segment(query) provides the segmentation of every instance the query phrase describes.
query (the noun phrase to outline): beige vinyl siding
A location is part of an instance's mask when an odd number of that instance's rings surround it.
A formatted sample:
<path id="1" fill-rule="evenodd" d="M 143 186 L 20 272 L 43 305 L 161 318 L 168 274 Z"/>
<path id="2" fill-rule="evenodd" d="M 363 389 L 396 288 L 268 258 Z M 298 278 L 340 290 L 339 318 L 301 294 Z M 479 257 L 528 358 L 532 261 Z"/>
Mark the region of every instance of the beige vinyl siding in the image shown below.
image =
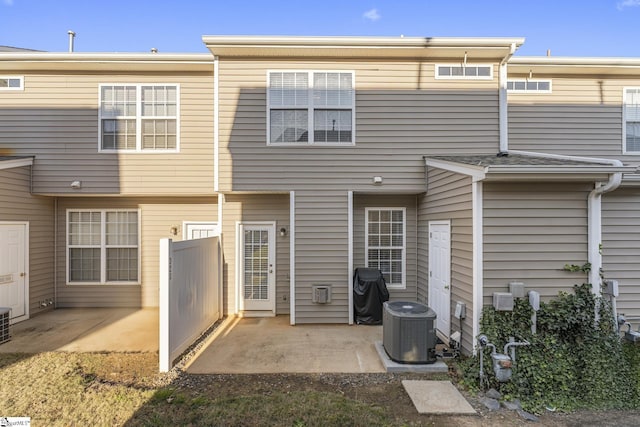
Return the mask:
<path id="1" fill-rule="evenodd" d="M 428 301 L 429 253 L 429 222 L 439 220 L 449 220 L 451 224 L 451 304 L 450 311 L 451 332 L 460 330 L 459 321 L 453 317 L 456 301 L 465 302 L 467 309 L 467 313 L 462 332 L 462 346 L 467 353 L 473 349 L 472 324 L 473 315 L 475 308 L 473 304 L 473 252 L 472 201 L 472 183 L 470 177 L 434 168 L 427 168 L 427 194 L 421 197 L 418 209 L 418 231 L 419 235 L 418 244 L 418 293 L 422 301 Z"/>
<path id="2" fill-rule="evenodd" d="M 383 195 L 355 194 L 353 210 L 354 217 L 353 226 L 354 230 L 353 251 L 354 269 L 366 265 L 365 243 L 366 233 L 365 208 L 369 207 L 382 208 L 386 207 L 401 208 L 406 208 L 405 249 L 405 289 L 397 289 L 389 288 L 390 300 L 416 301 L 417 295 L 416 283 L 417 279 L 417 222 L 416 195 Z"/>
<path id="3" fill-rule="evenodd" d="M 617 299 L 617 311 L 635 319 L 629 320 L 637 331 L 640 321 L 640 188 L 621 188 L 612 193 L 608 193 L 603 196 L 602 211 L 603 237 L 603 269 L 605 278 L 619 280 L 619 295 Z"/>
<path id="4" fill-rule="evenodd" d="M 562 271 L 565 264 L 583 265 L 588 260 L 587 245 L 587 200 L 590 184 L 554 183 L 532 183 L 510 184 L 486 183 L 484 189 L 484 305 L 492 305 L 492 292 L 509 292 L 509 281 L 523 281 L 526 289 L 538 291 L 543 299 L 548 300 L 556 296 L 559 291 L 570 291 L 574 285 L 587 282 L 585 274 Z"/>
<path id="5" fill-rule="evenodd" d="M 27 221 L 29 225 L 29 269 L 28 273 L 29 287 L 29 310 L 31 316 L 47 309 L 40 306 L 37 302 L 54 298 L 54 264 L 53 260 L 54 242 L 54 199 L 30 195 L 30 182 L 31 166 L 24 166 L 15 168 L 0 170 L 0 221 Z"/>
<path id="6" fill-rule="evenodd" d="M 58 223 L 57 252 L 58 250 L 57 281 L 58 307 L 154 307 L 158 305 L 159 269 L 159 239 L 170 238 L 176 241 L 182 240 L 182 221 L 217 221 L 217 198 L 77 198 L 59 198 L 57 219 Z M 140 251 L 141 285 L 67 285 L 66 270 L 67 257 L 66 250 L 66 213 L 68 209 L 140 209 Z M 171 234 L 170 229 L 175 226 L 178 230 L 177 235 Z"/>
<path id="7" fill-rule="evenodd" d="M 236 306 L 236 255 L 240 249 L 236 247 L 237 237 L 236 225 L 240 222 L 276 222 L 276 314 L 288 314 L 290 310 L 290 249 L 289 194 L 227 194 L 223 206 L 224 276 L 225 289 L 224 296 L 224 313 L 232 313 Z M 287 229 L 287 235 L 283 237 L 278 231 L 283 227 Z"/>
<path id="8" fill-rule="evenodd" d="M 132 195 L 200 195 L 213 193 L 214 160 L 213 131 L 213 75 L 209 73 L 166 74 L 162 73 L 128 74 L 93 74 L 56 72 L 49 74 L 25 74 L 25 91 L 5 92 L 0 99 L 0 146 L 16 155 L 35 155 L 34 172 L 34 193 L 52 194 L 57 193 L 102 193 Z M 180 152 L 160 154 L 134 153 L 98 153 L 98 115 L 99 85 L 104 83 L 119 83 L 176 84 L 180 85 Z M 76 179 L 82 181 L 82 190 L 71 190 L 69 184 Z"/>
<path id="9" fill-rule="evenodd" d="M 297 324 L 310 323 L 349 323 L 349 304 L 348 285 L 352 275 L 348 270 L 348 192 L 316 191 L 318 192 L 296 191 L 295 198 L 296 281 L 296 310 L 295 319 Z M 332 288 L 332 301 L 328 304 L 312 304 L 312 284 L 330 284 Z"/>
<path id="10" fill-rule="evenodd" d="M 508 94 L 509 136 L 510 149 L 574 155 L 611 157 L 626 160 L 634 160 L 638 157 L 623 155 L 622 128 L 623 130 L 622 112 L 623 88 L 627 86 L 640 86 L 640 79 L 610 78 L 604 79 L 599 76 L 567 76 L 539 75 L 534 73 L 535 79 L 553 79 L 553 92 L 549 94 Z M 521 78 L 526 76 L 509 76 Z"/>
<path id="11" fill-rule="evenodd" d="M 337 191 L 388 192 L 392 190 L 415 194 L 424 191 L 424 165 L 422 156 L 428 154 L 494 153 L 498 150 L 498 102 L 497 79 L 486 81 L 434 80 L 434 63 L 385 61 L 354 61 L 350 62 L 318 61 L 237 60 L 222 58 L 219 66 L 220 92 L 220 191 L 328 190 Z M 330 70 L 353 71 L 355 86 L 355 146 L 267 146 L 267 106 L 266 83 L 268 70 Z M 384 188 L 375 187 L 372 182 L 372 175 L 384 176 Z"/>

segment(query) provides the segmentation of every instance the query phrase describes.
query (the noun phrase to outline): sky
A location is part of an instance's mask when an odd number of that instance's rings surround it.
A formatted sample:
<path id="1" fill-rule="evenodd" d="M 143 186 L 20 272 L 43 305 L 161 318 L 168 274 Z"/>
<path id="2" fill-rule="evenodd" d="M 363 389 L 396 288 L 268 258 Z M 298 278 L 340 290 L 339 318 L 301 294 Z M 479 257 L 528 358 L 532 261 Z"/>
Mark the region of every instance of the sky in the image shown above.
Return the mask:
<path id="1" fill-rule="evenodd" d="M 155 47 L 161 52 L 207 52 L 201 39 L 203 35 L 403 36 L 422 37 L 525 37 L 525 43 L 516 54 L 520 56 L 544 56 L 549 49 L 554 56 L 621 57 L 640 57 L 640 0 L 361 0 L 263 0 L 157 0 L 153 1 L 143 0 L 0 0 L 0 45 L 64 53 L 68 48 L 68 30 L 76 31 L 75 50 L 79 52 L 146 52 Z"/>

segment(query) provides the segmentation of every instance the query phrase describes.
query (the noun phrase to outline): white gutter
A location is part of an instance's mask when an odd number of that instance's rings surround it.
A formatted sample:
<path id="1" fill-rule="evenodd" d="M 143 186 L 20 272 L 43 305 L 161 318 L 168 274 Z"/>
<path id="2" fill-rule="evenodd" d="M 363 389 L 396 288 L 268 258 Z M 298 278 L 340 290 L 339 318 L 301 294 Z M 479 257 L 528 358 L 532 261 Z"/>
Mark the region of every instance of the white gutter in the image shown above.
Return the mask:
<path id="1" fill-rule="evenodd" d="M 509 52 L 502 60 L 499 65 L 499 75 L 498 79 L 499 87 L 499 152 L 505 152 L 508 150 L 508 111 L 507 88 L 507 66 L 508 62 L 514 54 L 517 48 L 516 43 L 512 43 Z"/>
<path id="2" fill-rule="evenodd" d="M 214 67 L 214 74 L 213 78 L 214 88 L 214 115 L 213 119 L 214 127 L 214 136 L 213 134 L 214 144 L 214 192 L 219 192 L 219 75 L 219 58 L 216 56 L 213 63 Z"/>

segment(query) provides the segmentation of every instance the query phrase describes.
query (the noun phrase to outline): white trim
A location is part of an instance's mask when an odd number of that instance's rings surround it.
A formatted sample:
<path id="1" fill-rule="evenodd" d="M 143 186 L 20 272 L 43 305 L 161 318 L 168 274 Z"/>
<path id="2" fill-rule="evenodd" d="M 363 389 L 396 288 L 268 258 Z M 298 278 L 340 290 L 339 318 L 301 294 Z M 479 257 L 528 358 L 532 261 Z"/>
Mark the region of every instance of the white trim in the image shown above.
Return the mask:
<path id="1" fill-rule="evenodd" d="M 353 191 L 347 191 L 348 213 L 348 263 L 347 278 L 348 300 L 349 307 L 348 311 L 349 317 L 349 323 L 351 326 L 354 322 L 353 291 L 354 258 L 354 243 L 353 239 L 354 225 L 354 220 L 353 213 L 354 215 L 353 202 Z"/>
<path id="2" fill-rule="evenodd" d="M 122 208 L 106 209 L 94 208 L 96 209 L 86 208 L 78 209 L 68 208 L 65 212 L 65 251 L 66 285 L 73 286 L 83 285 L 96 286 L 107 286 L 116 285 L 114 286 L 128 285 L 132 286 L 141 285 L 142 258 L 141 241 L 141 209 L 130 209 Z M 82 282 L 78 281 L 71 282 L 69 274 L 69 265 L 70 261 L 69 256 L 69 212 L 100 212 L 101 216 L 101 221 L 100 225 L 101 229 L 100 248 L 100 281 L 96 282 Z M 138 276 L 136 281 L 106 281 L 106 266 L 107 262 L 106 253 L 107 246 L 106 243 L 106 214 L 109 212 L 137 212 L 137 226 L 138 224 L 137 237 L 138 240 L 136 248 L 138 251 Z M 118 247 L 128 247 L 133 248 L 133 246 L 123 245 Z M 96 248 L 95 245 L 90 247 Z"/>
<path id="3" fill-rule="evenodd" d="M 0 87 L 0 91 L 23 91 L 24 89 L 24 76 L 4 75 L 0 75 L 0 79 L 5 80 L 6 78 L 8 84 L 10 79 L 11 80 L 18 80 L 19 82 L 19 86 L 17 87 Z"/>
<path id="4" fill-rule="evenodd" d="M 280 147 L 350 147 L 355 145 L 356 137 L 356 113 L 355 96 L 356 90 L 355 75 L 355 71 L 351 70 L 342 70 L 304 69 L 300 70 L 286 69 L 267 69 L 266 74 L 267 109 L 266 126 L 267 130 L 266 135 L 267 139 L 266 142 L 267 146 Z M 331 107 L 325 106 L 315 106 L 313 101 L 314 81 L 314 73 L 328 73 L 351 74 L 352 92 L 351 107 L 335 106 Z M 270 96 L 270 77 L 272 73 L 307 73 L 308 77 L 307 83 L 308 101 L 306 106 L 278 106 L 272 108 Z M 307 127 L 308 141 L 304 142 L 271 142 L 271 134 L 270 121 L 272 109 L 279 109 L 306 110 L 308 115 L 307 120 Z M 314 113 L 316 109 L 321 110 L 351 110 L 351 141 L 347 142 L 316 142 L 314 136 Z"/>
<path id="5" fill-rule="evenodd" d="M 0 161 L 0 170 L 9 169 L 18 167 L 31 166 L 33 165 L 33 157 L 27 157 L 25 158 L 20 158 Z"/>
<path id="6" fill-rule="evenodd" d="M 503 61 L 499 65 L 498 84 L 499 82 L 499 152 L 506 152 L 509 146 L 508 141 L 508 107 L 507 84 L 507 76 L 508 72 L 507 67 L 507 62 Z"/>
<path id="7" fill-rule="evenodd" d="M 493 64 L 483 64 L 471 63 L 467 64 L 459 63 L 438 63 L 440 64 L 435 64 L 434 77 L 437 80 L 493 80 L 493 76 L 494 72 L 493 68 Z M 452 67 L 466 69 L 473 67 L 481 68 L 488 68 L 490 72 L 488 76 L 458 75 L 440 75 L 440 69 L 446 67 Z"/>
<path id="8" fill-rule="evenodd" d="M 624 86 L 623 89 L 622 112 L 622 154 L 640 155 L 640 151 L 627 151 L 626 132 L 626 122 L 627 124 L 626 115 L 626 111 L 627 91 L 631 89 L 640 91 L 640 86 Z"/>
<path id="9" fill-rule="evenodd" d="M 296 259 L 295 254 L 296 247 L 295 242 L 296 235 L 295 207 L 295 191 L 290 191 L 290 223 L 289 228 L 290 250 L 290 294 L 289 298 L 290 302 L 290 324 L 295 326 L 296 322 L 296 267 L 295 263 Z"/>
<path id="10" fill-rule="evenodd" d="M 100 83 L 98 86 L 98 152 L 111 154 L 115 153 L 130 154 L 147 154 L 180 153 L 181 113 L 181 91 L 180 84 L 176 83 Z M 136 114 L 135 118 L 136 124 L 136 150 L 124 149 L 102 149 L 102 87 L 114 87 L 118 86 L 132 86 L 136 88 Z M 176 123 L 176 149 L 142 149 L 142 121 L 145 117 L 153 119 L 162 119 L 173 120 L 175 116 L 142 116 L 142 87 L 161 87 L 159 86 L 176 87 L 176 113 L 175 117 Z M 117 120 L 117 117 L 112 118 Z"/>
<path id="11" fill-rule="evenodd" d="M 540 94 L 547 94 L 552 93 L 552 79 L 537 79 L 515 78 L 511 78 L 507 80 L 507 92 L 510 94 L 533 94 L 531 95 Z M 531 82 L 535 82 L 539 83 L 541 82 L 545 82 L 549 84 L 549 89 L 545 90 L 535 89 L 530 89 L 526 88 L 527 84 Z M 525 89 L 509 89 L 508 86 L 509 83 L 517 83 L 520 82 L 525 82 Z"/>
<path id="12" fill-rule="evenodd" d="M 160 261 L 159 272 L 159 368 L 160 372 L 168 372 L 171 367 L 169 336 L 170 327 L 169 318 L 169 312 L 168 308 L 170 304 L 169 297 L 170 276 L 171 262 L 170 257 L 172 253 L 171 249 L 172 239 L 164 238 L 159 241 L 159 257 Z"/>
<path id="13" fill-rule="evenodd" d="M 481 166 L 474 166 L 457 163 L 435 159 L 425 158 L 425 162 L 426 166 L 432 167 L 470 176 L 472 177 L 474 182 L 477 181 L 484 180 L 486 176 L 486 168 Z"/>
<path id="14" fill-rule="evenodd" d="M 24 248 L 24 294 L 25 314 L 22 316 L 16 318 L 10 319 L 12 324 L 18 321 L 26 320 L 30 318 L 30 298 L 29 294 L 30 284 L 29 280 L 30 274 L 30 265 L 29 263 L 30 257 L 29 239 L 30 240 L 29 232 L 30 234 L 29 221 L 0 221 L 0 225 L 19 225 L 24 226 L 24 242 L 23 240 Z"/>
<path id="15" fill-rule="evenodd" d="M 219 300 L 219 313 L 222 315 L 224 312 L 224 300 L 223 302 L 224 294 L 224 262 L 224 249 L 223 216 L 223 207 L 225 200 L 224 194 L 219 193 L 218 196 L 217 211 L 217 215 L 218 223 L 220 228 L 219 243 L 219 249 L 218 253 L 219 257 L 218 262 L 218 283 L 220 284 L 219 289 L 218 302 Z"/>
<path id="16" fill-rule="evenodd" d="M 245 316 L 253 311 L 260 312 L 260 315 L 271 315 L 275 316 L 277 307 L 276 298 L 277 277 L 276 262 L 276 221 L 246 221 L 248 222 L 236 221 L 236 238 L 238 253 L 236 264 L 236 277 L 237 313 Z M 269 260 L 271 261 L 273 282 L 269 287 L 269 297 L 272 302 L 272 307 L 268 310 L 247 310 L 242 306 L 241 301 L 243 300 L 241 288 L 242 281 L 240 279 L 242 273 L 243 257 L 244 253 L 243 236 L 245 226 L 268 227 L 269 239 Z"/>
<path id="17" fill-rule="evenodd" d="M 219 60 L 216 55 L 214 58 L 214 74 L 213 78 L 214 88 L 214 115 L 213 119 L 214 125 L 214 133 L 213 137 L 214 147 L 214 191 L 219 192 L 219 75 Z"/>
<path id="18" fill-rule="evenodd" d="M 221 234 L 221 228 L 218 223 L 219 222 L 213 221 L 200 221 L 182 220 L 182 240 L 189 240 L 187 228 L 190 225 L 210 225 L 214 226 L 213 230 L 217 232 L 218 235 Z"/>
<path id="19" fill-rule="evenodd" d="M 402 284 L 393 284 L 387 283 L 387 288 L 392 289 L 406 289 L 406 240 L 407 224 L 406 207 L 395 207 L 383 206 L 381 207 L 365 207 L 364 235 L 365 237 L 365 267 L 369 267 L 368 253 L 369 249 L 368 234 L 369 224 L 368 215 L 369 211 L 376 210 L 387 210 L 391 211 L 396 210 L 401 210 L 403 213 L 403 244 L 402 248 L 391 246 L 387 247 L 391 249 L 402 249 Z"/>
<path id="20" fill-rule="evenodd" d="M 472 244 L 473 248 L 472 259 L 473 268 L 472 269 L 472 300 L 473 320 L 471 341 L 474 355 L 476 351 L 476 338 L 481 331 L 479 329 L 480 321 L 483 305 L 483 210 L 483 186 L 482 182 L 472 182 Z"/>

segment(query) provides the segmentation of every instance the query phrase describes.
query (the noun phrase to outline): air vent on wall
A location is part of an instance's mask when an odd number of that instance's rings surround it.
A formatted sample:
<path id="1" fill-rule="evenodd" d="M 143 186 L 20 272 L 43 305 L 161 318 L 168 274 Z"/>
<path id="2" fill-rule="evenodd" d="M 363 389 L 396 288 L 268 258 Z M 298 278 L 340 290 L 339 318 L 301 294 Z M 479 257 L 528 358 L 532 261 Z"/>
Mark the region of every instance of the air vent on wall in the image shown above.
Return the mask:
<path id="1" fill-rule="evenodd" d="M 0 307 L 0 344 L 1 344 L 10 340 L 10 329 L 9 331 L 10 316 L 11 308 L 6 308 Z"/>

